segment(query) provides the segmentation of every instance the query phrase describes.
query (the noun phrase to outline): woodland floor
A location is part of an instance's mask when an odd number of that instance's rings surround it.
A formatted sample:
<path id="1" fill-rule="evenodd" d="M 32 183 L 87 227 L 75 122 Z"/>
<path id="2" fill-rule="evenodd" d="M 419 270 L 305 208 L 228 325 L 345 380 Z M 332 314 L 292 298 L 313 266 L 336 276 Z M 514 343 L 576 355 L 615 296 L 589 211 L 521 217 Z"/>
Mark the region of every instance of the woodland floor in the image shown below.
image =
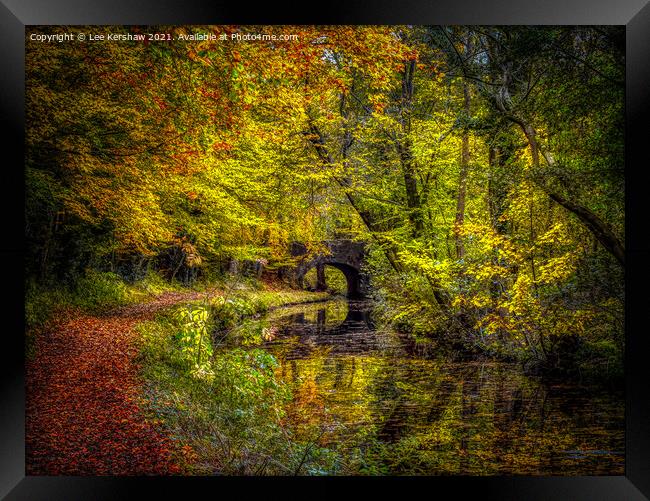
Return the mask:
<path id="1" fill-rule="evenodd" d="M 27 363 L 26 404 L 26 471 L 27 475 L 166 475 L 182 472 L 176 460 L 182 454 L 158 423 L 147 420 L 139 404 L 142 382 L 138 376 L 136 323 L 153 317 L 155 313 L 180 302 L 202 298 L 204 293 L 171 293 L 163 294 L 148 302 L 120 308 L 104 315 L 74 314 L 54 322 L 36 337 L 35 358 Z"/>

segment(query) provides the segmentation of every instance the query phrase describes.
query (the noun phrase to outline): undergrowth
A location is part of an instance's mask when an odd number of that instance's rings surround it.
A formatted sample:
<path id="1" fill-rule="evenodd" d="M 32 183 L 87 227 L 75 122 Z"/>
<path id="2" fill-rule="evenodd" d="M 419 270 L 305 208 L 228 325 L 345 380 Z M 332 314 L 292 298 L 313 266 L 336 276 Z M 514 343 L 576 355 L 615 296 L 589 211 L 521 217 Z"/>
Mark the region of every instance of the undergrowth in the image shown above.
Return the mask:
<path id="1" fill-rule="evenodd" d="M 235 296 L 218 297 L 210 302 L 186 304 L 161 314 L 154 320 L 140 323 L 137 327 L 141 334 L 140 354 L 146 386 L 146 406 L 149 412 L 163 421 L 183 452 L 183 466 L 188 474 L 274 475 L 315 474 L 334 471 L 337 455 L 313 442 L 298 441 L 284 423 L 286 405 L 291 399 L 290 388 L 273 374 L 278 362 L 272 355 L 260 348 L 245 349 L 215 342 L 216 337 L 205 334 L 227 331 L 243 318 L 285 304 L 318 300 L 322 295 L 297 291 L 276 292 L 256 291 L 239 291 Z"/>

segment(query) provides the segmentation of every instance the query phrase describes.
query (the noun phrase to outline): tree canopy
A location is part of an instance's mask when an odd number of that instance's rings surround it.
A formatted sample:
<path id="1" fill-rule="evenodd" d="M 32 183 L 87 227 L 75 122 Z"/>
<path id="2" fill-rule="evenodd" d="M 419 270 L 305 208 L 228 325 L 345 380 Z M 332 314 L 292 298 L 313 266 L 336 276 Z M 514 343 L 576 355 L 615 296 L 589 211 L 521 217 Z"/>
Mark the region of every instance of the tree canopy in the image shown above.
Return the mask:
<path id="1" fill-rule="evenodd" d="M 28 42 L 26 53 L 26 213 L 30 276 L 73 282 L 89 268 L 135 274 L 152 265 L 173 280 L 184 269 L 206 274 L 233 259 L 264 259 L 273 268 L 289 261 L 292 241 L 316 248 L 322 240 L 343 236 L 370 242 L 369 269 L 378 300 L 390 304 L 393 321 L 411 318 L 414 330 L 463 332 L 486 349 L 503 350 L 504 342 L 549 359 L 556 345 L 586 333 L 622 346 L 624 247 L 624 32 L 617 27 L 369 26 L 209 26 L 201 27 L 111 27 L 112 32 L 170 33 L 172 40 L 50 43 Z M 230 35 L 252 31 L 276 35 L 274 40 L 239 41 Z M 186 41 L 179 36 L 197 32 L 216 33 L 217 40 Z M 36 33 L 57 33 L 65 27 L 38 27 Z"/>

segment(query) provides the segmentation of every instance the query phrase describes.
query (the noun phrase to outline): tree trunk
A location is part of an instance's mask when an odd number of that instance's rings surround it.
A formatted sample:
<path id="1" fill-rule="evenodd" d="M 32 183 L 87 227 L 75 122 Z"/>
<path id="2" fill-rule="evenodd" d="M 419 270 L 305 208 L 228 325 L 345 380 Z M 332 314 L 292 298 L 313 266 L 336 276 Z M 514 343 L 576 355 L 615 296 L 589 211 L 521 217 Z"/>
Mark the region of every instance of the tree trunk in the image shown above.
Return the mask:
<path id="1" fill-rule="evenodd" d="M 625 250 L 623 245 L 605 222 L 589 209 L 567 199 L 550 189 L 534 175 L 531 180 L 545 192 L 550 198 L 561 206 L 575 215 L 583 225 L 587 228 L 609 253 L 613 255 L 622 266 L 625 267 Z M 516 123 L 521 127 L 528 141 L 530 147 L 533 164 L 533 170 L 535 173 L 539 172 L 539 158 L 540 152 L 534 128 L 523 120 L 510 114 L 506 114 L 507 118 Z M 554 161 L 550 155 L 543 155 L 549 165 L 554 165 Z"/>
<path id="2" fill-rule="evenodd" d="M 394 270 L 399 273 L 403 270 L 394 247 L 390 242 L 386 241 L 377 233 L 380 229 L 376 223 L 371 213 L 362 209 L 358 201 L 349 191 L 352 182 L 347 178 L 341 178 L 333 176 L 337 184 L 343 189 L 347 199 L 352 207 L 357 213 L 375 241 L 380 245 L 388 262 Z M 319 129 L 314 124 L 310 124 L 310 131 L 306 134 L 314 147 L 317 154 L 324 164 L 329 165 L 333 165 L 334 161 L 327 150 L 324 139 Z"/>
<path id="3" fill-rule="evenodd" d="M 456 251 L 456 258 L 462 259 L 465 252 L 462 238 L 460 232 L 462 226 L 464 222 L 466 200 L 467 182 L 470 156 L 469 145 L 469 133 L 467 127 L 463 131 L 462 137 L 461 154 L 461 165 L 457 199 L 454 232 Z M 464 108 L 465 116 L 469 119 L 471 111 L 471 99 L 469 86 L 466 80 L 463 81 Z M 466 46 L 466 52 L 471 52 L 471 43 L 468 35 Z"/>
<path id="4" fill-rule="evenodd" d="M 581 222 L 587 227 L 598 241 L 604 246 L 606 250 L 612 254 L 623 267 L 625 267 L 625 251 L 624 247 L 613 232 L 609 228 L 605 222 L 600 219 L 597 215 L 587 209 L 564 198 L 560 195 L 545 188 L 544 186 L 539 185 L 549 196 L 554 201 L 578 217 Z"/>
<path id="5" fill-rule="evenodd" d="M 401 163 L 408 210 L 408 215 L 412 228 L 411 227 L 413 237 L 417 238 L 423 234 L 423 228 L 422 201 L 418 188 L 414 162 L 413 163 L 412 143 L 410 138 L 411 112 L 414 88 L 413 82 L 416 65 L 414 60 L 405 62 L 402 83 L 402 91 L 400 105 L 400 120 L 402 131 L 403 139 L 396 141 L 396 147 Z"/>
<path id="6" fill-rule="evenodd" d="M 412 234 L 415 239 L 423 234 L 423 226 L 421 200 L 417 184 L 413 162 L 411 141 L 407 138 L 404 143 L 398 145 L 398 150 L 402 167 L 408 212 L 408 216 L 412 226 Z"/>

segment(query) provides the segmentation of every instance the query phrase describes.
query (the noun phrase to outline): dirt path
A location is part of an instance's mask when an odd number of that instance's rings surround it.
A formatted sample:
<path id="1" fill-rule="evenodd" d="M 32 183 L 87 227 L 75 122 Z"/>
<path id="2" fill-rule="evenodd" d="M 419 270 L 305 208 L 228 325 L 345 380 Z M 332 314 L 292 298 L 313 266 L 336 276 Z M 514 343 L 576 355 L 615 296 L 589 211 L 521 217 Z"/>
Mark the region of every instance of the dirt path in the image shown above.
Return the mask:
<path id="1" fill-rule="evenodd" d="M 27 364 L 26 405 L 26 474 L 31 475 L 167 475 L 181 472 L 172 457 L 174 445 L 158 425 L 146 421 L 138 404 L 141 385 L 138 375 L 135 323 L 152 317 L 156 312 L 180 302 L 204 297 L 204 293 L 164 293 L 152 301 L 118 309 L 104 316 L 80 315 L 58 321 L 36 339 L 36 358 Z"/>

